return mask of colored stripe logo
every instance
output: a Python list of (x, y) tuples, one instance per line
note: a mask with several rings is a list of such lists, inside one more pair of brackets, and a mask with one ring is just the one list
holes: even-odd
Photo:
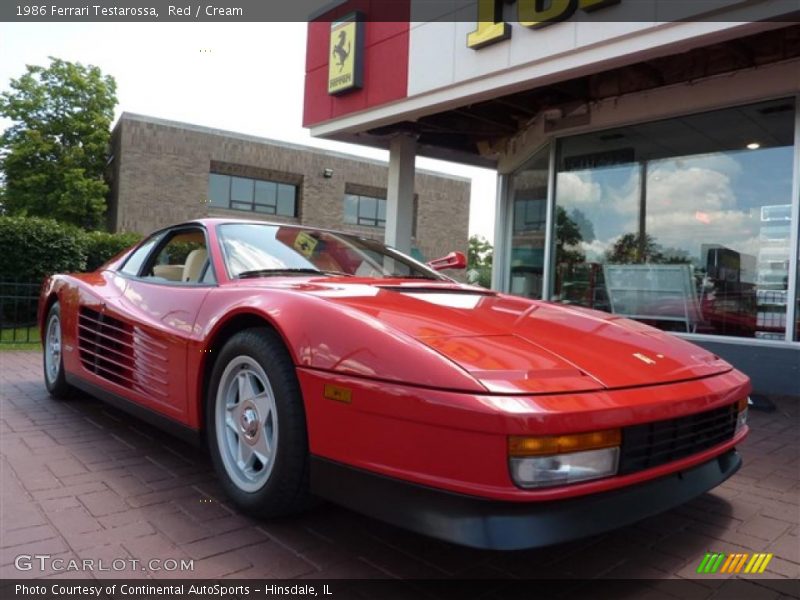
[(740, 573), (751, 574), (758, 574), (763, 573), (774, 555), (771, 553), (735, 553), (731, 554), (719, 553), (706, 553), (697, 569), (696, 573), (703, 574), (736, 574)]

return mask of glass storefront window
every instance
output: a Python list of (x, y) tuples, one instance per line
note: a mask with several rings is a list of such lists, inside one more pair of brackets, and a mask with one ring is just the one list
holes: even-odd
[(767, 339), (785, 339), (790, 243), (792, 197), (795, 103), (790, 98), (561, 139), (558, 150), (554, 242), (553, 299), (629, 316), (666, 330)]
[(513, 227), (510, 263), (511, 267), (510, 282), (511, 293), (537, 299), (542, 298), (542, 290), (544, 267), (544, 250), (545, 246), (550, 150), (549, 146), (541, 150), (512, 177), (510, 193)]
[[(800, 341), (800, 289), (796, 293), (796, 313), (794, 337), (793, 336), (794, 341)], [(798, 257), (798, 288), (800, 288), (800, 255)]]

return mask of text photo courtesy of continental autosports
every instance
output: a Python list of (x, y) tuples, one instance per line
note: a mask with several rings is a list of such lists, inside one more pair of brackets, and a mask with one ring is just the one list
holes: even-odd
[(0, 8), (0, 583), (3, 598), (256, 598), (260, 596), (358, 598), (495, 598), (534, 593), (544, 598), (800, 598), (800, 32), (798, 0), (446, 0), (304, 0), (286, 5), (243, 0), (224, 5), (56, 1), (49, 4), (4, 3)]

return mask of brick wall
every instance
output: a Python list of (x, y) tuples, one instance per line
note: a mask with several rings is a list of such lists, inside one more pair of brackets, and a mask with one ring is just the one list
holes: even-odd
[[(113, 177), (109, 214), (110, 226), (113, 230), (147, 232), (175, 223), (206, 216), (226, 216), (298, 223), (342, 230), (382, 239), (383, 229), (343, 224), (343, 200), (346, 186), (386, 190), (388, 169), (384, 163), (306, 147), (189, 125), (124, 114), (113, 132), (114, 162), (109, 170)], [(415, 243), (427, 260), (455, 250), (467, 251), (470, 183), (465, 180), (417, 172), (415, 189), (418, 199), (417, 236)], [(278, 173), (281, 180), (298, 184), (298, 218), (290, 218), (209, 207), (207, 201), (208, 177), (213, 161), (215, 170), (259, 178)], [(323, 177), (323, 169), (333, 169), (332, 178)]]

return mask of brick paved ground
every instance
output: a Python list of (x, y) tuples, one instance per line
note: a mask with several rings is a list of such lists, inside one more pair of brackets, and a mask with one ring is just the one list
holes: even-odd
[[(39, 353), (1, 352), (0, 357), (0, 577), (47, 576), (53, 572), (17, 572), (12, 564), (16, 555), (43, 553), (65, 558), (119, 559), (194, 558), (194, 577), (366, 578), (539, 577), (681, 578), (686, 597), (703, 597), (725, 581), (722, 575), (696, 580), (695, 569), (705, 552), (775, 552), (766, 576), (777, 578), (800, 578), (800, 443), (798, 439), (798, 399), (777, 399), (778, 412), (751, 414), (752, 435), (741, 449), (746, 465), (730, 482), (685, 506), (612, 533), (544, 550), (507, 553), (476, 551), (425, 538), (327, 504), (295, 518), (261, 523), (238, 514), (226, 501), (212, 473), (208, 458), (201, 452), (90, 398), (61, 402), (50, 400), (42, 384)], [(761, 575), (758, 597), (779, 598)], [(131, 575), (156, 577), (162, 574), (135, 572)]]

